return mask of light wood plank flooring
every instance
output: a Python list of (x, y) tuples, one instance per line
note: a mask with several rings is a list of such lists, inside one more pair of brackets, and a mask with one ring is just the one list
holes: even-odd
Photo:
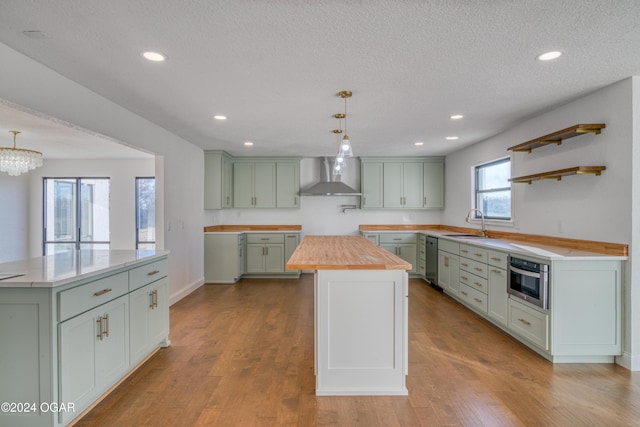
[(313, 276), (305, 273), (300, 280), (243, 280), (235, 285), (206, 285), (171, 307), (171, 347), (160, 351), (77, 424), (83, 426), (481, 426), (640, 426), (640, 375), (610, 364), (553, 365), (447, 296), (431, 288), (421, 280), (410, 279), (409, 349), (408, 397), (315, 397), (314, 392), (313, 357)]

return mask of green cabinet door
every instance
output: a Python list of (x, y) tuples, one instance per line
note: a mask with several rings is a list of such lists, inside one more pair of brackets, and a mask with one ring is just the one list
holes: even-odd
[(269, 244), (265, 245), (264, 268), (264, 272), (271, 273), (275, 273), (284, 272), (284, 266), (285, 262), (284, 257), (284, 244)]
[(254, 190), (253, 186), (254, 178), (254, 165), (251, 163), (233, 163), (233, 203), (235, 208), (254, 208)]
[(412, 268), (407, 272), (412, 273), (417, 271), (417, 244), (399, 244), (398, 247), (398, 256), (412, 265)]
[(402, 176), (403, 208), (423, 208), (423, 163), (404, 163), (403, 166)]
[(276, 208), (276, 163), (256, 163), (254, 166), (254, 208)]
[(403, 164), (400, 162), (385, 162), (383, 168), (383, 204), (385, 208), (401, 208), (404, 206), (403, 193)]
[(507, 327), (508, 317), (508, 304), (507, 281), (507, 270), (490, 265), (488, 272), (488, 315), (500, 324)]
[(423, 185), (424, 198), (423, 199), (423, 207), (429, 209), (440, 209), (444, 208), (444, 163), (440, 162), (436, 163), (424, 163), (423, 176), (424, 176)]
[(264, 272), (264, 266), (265, 246), (262, 244), (247, 244), (246, 249), (246, 273), (259, 273)]
[(152, 298), (150, 291), (151, 284), (140, 288), (130, 293), (129, 297), (130, 321), (130, 354), (131, 366), (134, 366), (147, 356), (151, 347), (151, 338), (149, 333), (150, 327), (150, 321), (148, 313)]
[(151, 291), (156, 293), (153, 299), (153, 307), (149, 307), (150, 328), (149, 332), (152, 348), (155, 348), (159, 345), (164, 346), (168, 346), (167, 338), (169, 333), (169, 303), (168, 278), (165, 277), (151, 284)]
[(276, 181), (276, 208), (299, 208), (299, 193), (300, 189), (299, 168), (299, 162), (283, 163), (285, 162), (278, 162), (276, 166), (277, 170)]
[(443, 251), (438, 251), (438, 285), (444, 289), (449, 293), (454, 295), (458, 295), (459, 289), (459, 256)]
[(221, 178), (222, 182), (222, 208), (233, 208), (233, 163), (231, 159), (226, 156), (222, 156), (222, 174)]
[(362, 208), (383, 208), (383, 162), (362, 162), (361, 167), (361, 185), (362, 195), (361, 202)]

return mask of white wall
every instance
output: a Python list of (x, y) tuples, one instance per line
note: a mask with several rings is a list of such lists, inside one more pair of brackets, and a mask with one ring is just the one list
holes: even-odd
[(176, 301), (204, 283), (203, 270), (203, 197), (204, 165), (202, 149), (135, 114), (0, 43), (0, 98), (111, 138), (156, 154), (156, 181), (163, 193), (156, 201), (161, 210), (156, 218), (158, 224), (157, 241), (171, 252), (169, 266), (171, 303)]
[(135, 178), (154, 176), (155, 159), (148, 160), (46, 160), (43, 166), (29, 173), (30, 226), (31, 230), (29, 242), (30, 256), (34, 257), (42, 255), (42, 238), (43, 178), (68, 177), (81, 177), (86, 178), (95, 177), (110, 178), (110, 249), (135, 249)]
[(3, 173), (0, 173), (0, 263), (12, 261), (27, 258), (29, 253), (28, 248), (29, 227), (28, 218), (29, 205), (28, 194), (28, 175), (24, 174), (16, 177)]
[[(309, 196), (301, 198), (300, 209), (235, 209), (211, 211), (205, 211), (205, 225), (234, 224), (297, 224), (302, 225), (302, 235), (341, 235), (358, 234), (358, 227), (362, 224), (440, 224), (441, 210), (426, 211), (422, 210), (360, 210), (360, 196)], [(316, 158), (302, 158), (300, 168), (301, 189), (304, 189), (321, 180), (321, 161)], [(360, 172), (358, 159), (348, 159), (347, 172), (341, 181), (355, 189), (360, 190)], [(358, 209), (350, 209), (342, 213), (341, 205), (356, 205)]]
[[(640, 332), (633, 329), (640, 314), (640, 299), (635, 278), (640, 258), (633, 255), (633, 243), (640, 242), (640, 233), (637, 229), (640, 210), (640, 189), (631, 186), (638, 181), (640, 166), (640, 154), (633, 147), (638, 135), (639, 119), (633, 117), (638, 115), (640, 103), (638, 78), (629, 78), (530, 119), (494, 137), (447, 156), (446, 183), (446, 208), (443, 214), (443, 224), (464, 225), (465, 214), (471, 206), (471, 188), (472, 166), (505, 156), (509, 147), (579, 123), (605, 123), (606, 127), (600, 135), (589, 134), (564, 141), (560, 146), (553, 145), (536, 149), (529, 153), (513, 153), (512, 175), (520, 176), (583, 165), (603, 165), (607, 168), (600, 177), (590, 175), (565, 177), (560, 182), (553, 180), (535, 182), (531, 184), (513, 184), (513, 225), (503, 230), (533, 234), (630, 244), (631, 262), (626, 263), (624, 279), (625, 311), (624, 331), (625, 353), (617, 362), (635, 370), (640, 370)], [(636, 236), (632, 236), (633, 216), (635, 220)], [(489, 229), (498, 229), (498, 225), (489, 225)], [(632, 211), (632, 199), (636, 209)]]

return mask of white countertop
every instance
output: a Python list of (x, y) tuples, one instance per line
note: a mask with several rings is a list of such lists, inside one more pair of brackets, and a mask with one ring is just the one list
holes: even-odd
[(56, 254), (0, 264), (0, 276), (6, 274), (20, 274), (19, 276), (0, 280), (0, 288), (19, 287), (40, 287), (51, 288), (63, 285), (68, 283), (132, 265), (144, 261), (148, 261), (168, 255), (170, 251), (162, 250), (87, 250), (81, 250), (64, 252)]

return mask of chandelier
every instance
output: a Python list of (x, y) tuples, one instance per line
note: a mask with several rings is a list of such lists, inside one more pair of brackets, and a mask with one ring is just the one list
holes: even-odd
[[(335, 118), (339, 119), (339, 128), (332, 131), (333, 133), (337, 134), (337, 152), (332, 175), (336, 178), (342, 177), (346, 164), (344, 159), (348, 157), (353, 157), (353, 153), (349, 137), (347, 133), (347, 98), (352, 96), (352, 91), (341, 91), (336, 95), (344, 99), (345, 104), (344, 109), (344, 113), (339, 113), (334, 115)], [(341, 139), (339, 135), (343, 134), (341, 120), (344, 119), (345, 123), (344, 135)]]
[(22, 149), (16, 148), (16, 135), (22, 132), (11, 129), (9, 132), (13, 134), (13, 148), (5, 147), (0, 147), (0, 172), (6, 172), (11, 176), (17, 176), (30, 170), (34, 169), (43, 165), (42, 153), (34, 150)]

